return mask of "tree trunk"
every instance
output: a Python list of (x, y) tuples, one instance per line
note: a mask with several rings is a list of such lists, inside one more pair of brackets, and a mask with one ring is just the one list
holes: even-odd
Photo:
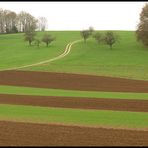
[(31, 41), (29, 41), (29, 45), (31, 46)]

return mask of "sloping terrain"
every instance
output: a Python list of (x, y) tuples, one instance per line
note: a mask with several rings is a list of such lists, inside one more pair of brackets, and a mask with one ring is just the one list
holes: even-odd
[[(0, 124), (0, 145), (9, 146), (18, 145), (25, 146), (23, 145), (52, 146), (50, 145), (59, 146), (78, 146), (82, 145), (91, 146), (95, 145), (104, 146), (131, 146), (143, 146), (148, 145), (148, 131), (140, 128), (138, 130), (134, 128), (136, 120), (136, 124), (144, 122), (144, 126), (147, 130), (147, 123), (148, 101), (140, 99), (138, 100), (131, 99), (97, 98), (68, 97), (52, 96), (36, 96), (24, 95), (0, 94), (0, 104), (2, 104)], [(141, 92), (148, 93), (148, 82), (146, 81), (118, 78), (99, 76), (72, 74), (41, 72), (21, 71), (17, 71), (0, 71), (0, 85), (23, 86), (42, 88), (48, 88), (72, 90), (98, 91), (119, 92)], [(84, 111), (81, 116), (84, 115), (90, 119), (96, 120), (96, 117), (102, 117), (101, 121), (105, 120), (118, 125), (118, 117), (126, 116), (125, 124), (127, 124), (132, 120), (127, 121), (133, 113), (136, 113), (134, 119), (130, 125), (131, 129), (121, 129), (117, 128), (113, 129), (84, 126), (73, 126), (70, 121), (71, 125), (63, 125), (59, 122), (59, 125), (53, 124), (49, 124), (54, 119), (60, 121), (61, 115), (66, 116), (61, 120), (66, 124), (65, 120), (72, 121), (79, 123), (80, 119), (84, 122), (81, 117), (77, 118), (73, 118), (72, 114), (76, 116), (80, 115), (78, 109)], [(41, 117), (46, 111), (46, 115), (42, 118), (47, 118), (47, 123), (48, 124), (29, 123), (26, 122), (26, 119), (40, 122), (40, 118), (35, 120), (31, 117)], [(111, 111), (115, 111), (113, 114), (119, 111), (123, 111), (120, 116), (120, 112), (118, 112), (117, 118), (114, 115), (114, 121), (112, 122), (112, 117), (107, 118), (107, 116)], [(105, 119), (101, 112), (96, 113), (97, 110), (107, 110), (110, 112), (106, 112), (106, 118)], [(36, 106), (42, 106), (42, 109), (33, 108)], [(142, 118), (139, 113), (144, 113), (144, 117)], [(27, 107), (32, 106), (30, 112)], [(51, 121), (48, 121), (48, 117), (51, 117)], [(7, 104), (12, 104), (12, 106), (7, 106)], [(11, 122), (11, 117), (15, 122)], [(26, 105), (22, 108), (20, 105)], [(50, 107), (56, 107), (51, 110)], [(65, 109), (61, 114), (63, 107)], [(23, 124), (20, 120), (25, 121)], [(45, 111), (43, 107), (47, 107)], [(94, 111), (92, 115), (91, 109)], [(67, 118), (68, 114), (71, 118)], [(10, 119), (10, 121), (2, 121)], [(140, 119), (145, 119), (146, 121)], [(58, 108), (61, 108), (59, 111)]]
[(66, 108), (85, 109), (93, 109), (100, 110), (98, 109), (104, 110), (108, 110), (127, 111), (146, 112), (148, 112), (148, 101), (146, 100), (141, 100), (115, 99), (104, 99), (98, 98), (100, 99), (89, 98), (71, 97), (54, 97), (56, 96), (48, 97), (37, 96), (21, 95), (14, 95), (0, 94), (0, 104), (5, 104), (24, 105), (38, 106), (49, 107), (61, 107)]
[(46, 88), (53, 88), (58, 89), (60, 88), (70, 90), (83, 90), (101, 91), (120, 92), (141, 92), (148, 93), (148, 81), (137, 80), (133, 80), (121, 78), (108, 77), (100, 76), (96, 76), (77, 74), (71, 74), (59, 73), (45, 72), (21, 71), (17, 71), (13, 70), (15, 71), (1, 71), (0, 74), (0, 84), (2, 85), (6, 85), (25, 86), (35, 87)]

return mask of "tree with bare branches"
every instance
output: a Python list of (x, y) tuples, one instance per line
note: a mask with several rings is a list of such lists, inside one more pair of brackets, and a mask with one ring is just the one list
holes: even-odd
[(119, 37), (113, 32), (111, 31), (107, 31), (104, 36), (103, 39), (104, 43), (110, 46), (110, 49), (112, 49), (113, 44), (114, 44), (118, 41)]
[(137, 40), (142, 42), (144, 45), (148, 47), (148, 4), (146, 4), (143, 8), (140, 14), (140, 24), (139, 22), (138, 27), (136, 31), (137, 39)]
[(83, 38), (85, 43), (86, 43), (86, 41), (90, 36), (91, 35), (90, 30), (84, 30), (80, 32), (82, 37)]
[(38, 20), (38, 30), (41, 31), (45, 31), (46, 30), (48, 21), (47, 20), (45, 17), (39, 17)]
[(44, 43), (45, 41), (47, 48), (48, 46), (51, 42), (55, 40), (55, 37), (51, 36), (53, 35), (48, 34), (44, 34), (43, 38), (42, 39), (42, 40)]

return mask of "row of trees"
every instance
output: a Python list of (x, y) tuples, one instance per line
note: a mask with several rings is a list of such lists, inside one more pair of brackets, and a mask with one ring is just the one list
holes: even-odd
[[(119, 42), (119, 36), (117, 36), (114, 32), (110, 31), (108, 31), (104, 34), (102, 34), (99, 32), (93, 33), (94, 31), (92, 27), (91, 27), (87, 30), (85, 30), (81, 31), (81, 35), (84, 39), (84, 41), (85, 43), (87, 39), (91, 36), (95, 38), (98, 43), (104, 43), (110, 46), (111, 49), (112, 47), (112, 45), (116, 43), (118, 40)], [(146, 3), (144, 7), (143, 7), (141, 12), (140, 15), (140, 21), (137, 27), (136, 34), (137, 40), (143, 43), (144, 46), (148, 47), (148, 4)]]
[(106, 44), (110, 46), (110, 49), (112, 49), (113, 44), (115, 44), (118, 40), (119, 42), (119, 36), (113, 32), (112, 31), (108, 31), (103, 34), (104, 33), (99, 32), (95, 32), (93, 28), (91, 26), (88, 30), (84, 30), (80, 32), (82, 37), (83, 37), (85, 44), (86, 42), (86, 41), (89, 37), (93, 37), (97, 42), (97, 43), (101, 44), (99, 43), (103, 43)]
[(36, 18), (29, 13), (24, 11), (22, 11), (18, 14), (15, 13), (15, 12), (8, 10), (4, 10), (0, 8), (0, 33), (10, 33), (25, 32), (29, 30), (31, 27), (33, 30), (44, 31), (47, 27), (47, 19), (44, 17), (40, 17)]
[(35, 31), (31, 30), (26, 32), (25, 33), (25, 41), (29, 41), (28, 42), (31, 47), (33, 41), (35, 44), (36, 45), (39, 47), (41, 42), (44, 42), (46, 44), (47, 48), (49, 44), (56, 39), (55, 37), (50, 34), (45, 34), (47, 33), (44, 34), (41, 40), (35, 36), (37, 35)]

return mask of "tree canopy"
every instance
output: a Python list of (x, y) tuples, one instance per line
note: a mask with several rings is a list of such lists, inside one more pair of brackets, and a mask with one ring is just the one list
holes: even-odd
[(51, 42), (55, 40), (55, 37), (51, 36), (53, 35), (48, 34), (44, 34), (43, 38), (42, 39), (42, 40), (44, 43), (45, 41), (47, 48), (48, 46)]
[(141, 13), (140, 14), (140, 22), (139, 22), (137, 30), (136, 29), (137, 40), (142, 42), (145, 46), (148, 46), (148, 4), (146, 4), (143, 8)]

